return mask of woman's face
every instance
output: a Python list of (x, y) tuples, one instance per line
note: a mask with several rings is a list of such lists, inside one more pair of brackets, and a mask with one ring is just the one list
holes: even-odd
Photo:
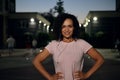
[(72, 38), (73, 30), (74, 30), (73, 21), (72, 20), (68, 18), (68, 19), (65, 20), (62, 25), (62, 32), (63, 38), (70, 39), (68, 38)]

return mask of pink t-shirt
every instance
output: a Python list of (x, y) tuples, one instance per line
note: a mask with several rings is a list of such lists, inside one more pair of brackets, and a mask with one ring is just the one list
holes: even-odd
[(59, 72), (63, 73), (64, 80), (74, 80), (73, 73), (76, 71), (81, 71), (83, 67), (83, 63), (84, 59), (83, 56), (91, 47), (92, 49), (92, 45), (91, 45), (87, 42), (85, 40), (79, 39), (78, 40), (67, 43), (62, 41), (55, 41), (55, 40), (51, 42), (45, 47), (53, 56), (54, 64), (56, 73)]

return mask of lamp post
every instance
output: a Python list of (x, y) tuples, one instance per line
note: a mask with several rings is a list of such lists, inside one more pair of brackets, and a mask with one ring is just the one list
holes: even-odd
[(34, 18), (30, 18), (29, 27), (30, 28), (35, 28), (36, 24), (35, 19)]
[(36, 22), (34, 18), (30, 18), (29, 25), (29, 30), (32, 34), (33, 33), (34, 36), (35, 34), (36, 26)]

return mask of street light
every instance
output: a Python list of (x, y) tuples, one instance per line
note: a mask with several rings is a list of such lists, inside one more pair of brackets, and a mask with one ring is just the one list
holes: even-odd
[(33, 22), (35, 21), (34, 18), (31, 18), (30, 21)]
[(39, 21), (39, 23), (42, 23), (42, 21)]
[(45, 26), (46, 26), (45, 22), (44, 25)]
[(31, 28), (35, 28), (36, 24), (35, 19), (34, 18), (30, 18), (29, 27)]
[(47, 27), (47, 32), (49, 32), (49, 24)]
[(94, 19), (92, 20), (97, 21), (98, 18), (96, 16), (92, 18)]
[(98, 17), (94, 16), (93, 19), (93, 23), (97, 23), (98, 21)]

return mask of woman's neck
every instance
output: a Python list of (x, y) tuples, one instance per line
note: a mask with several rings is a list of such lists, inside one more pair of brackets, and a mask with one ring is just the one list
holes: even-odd
[(74, 39), (72, 38), (63, 38), (63, 40), (61, 41), (69, 43), (70, 42), (74, 41)]

